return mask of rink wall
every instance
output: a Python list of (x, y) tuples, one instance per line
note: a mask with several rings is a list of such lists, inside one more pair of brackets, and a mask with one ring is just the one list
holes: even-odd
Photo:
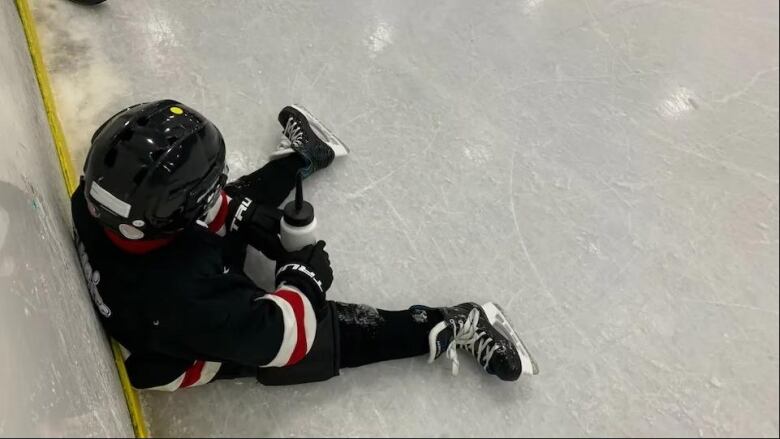
[[(107, 340), (92, 309), (71, 240), (68, 195), (76, 180), (61, 134), (26, 0), (0, 3), (0, 175), (0, 437), (25, 436), (133, 436), (133, 423), (128, 413), (140, 413), (135, 395), (129, 388), (123, 389), (120, 369), (118, 375), (111, 343)], [(136, 426), (136, 435), (146, 435), (143, 424)]]

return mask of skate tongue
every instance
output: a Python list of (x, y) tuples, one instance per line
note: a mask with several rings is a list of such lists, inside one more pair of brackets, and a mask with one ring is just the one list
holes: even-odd
[(428, 362), (431, 363), (441, 356), (447, 349), (450, 344), (452, 337), (452, 329), (445, 322), (441, 322), (434, 326), (429, 333), (429, 357)]

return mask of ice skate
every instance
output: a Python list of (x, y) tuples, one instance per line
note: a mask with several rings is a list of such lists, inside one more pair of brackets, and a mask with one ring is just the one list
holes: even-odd
[(466, 303), (451, 307), (440, 309), (445, 320), (435, 326), (429, 333), (429, 343), (430, 347), (429, 364), (445, 353), (452, 362), (452, 375), (457, 375), (459, 368), (458, 349), (462, 349), (472, 354), (487, 373), (494, 375), (505, 381), (515, 381), (522, 375), (538, 375), (538, 367), (525, 346), (498, 305), (490, 302), (480, 306), (474, 303)]
[(279, 114), (278, 119), (283, 128), (283, 135), (278, 149), (271, 155), (271, 159), (279, 158), (297, 152), (303, 156), (307, 162), (307, 167), (302, 170), (305, 177), (320, 169), (326, 168), (337, 157), (347, 155), (349, 150), (330, 130), (303, 107), (299, 105), (292, 105), (284, 108)]

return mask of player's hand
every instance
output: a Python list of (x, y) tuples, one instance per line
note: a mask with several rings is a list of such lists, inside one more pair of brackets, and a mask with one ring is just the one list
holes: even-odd
[(246, 197), (231, 202), (228, 218), (228, 225), (230, 233), (239, 233), (245, 242), (261, 252), (271, 260), (277, 260), (284, 252), (279, 236), (282, 212), (278, 209), (253, 202), (250, 198)]
[(277, 283), (284, 281), (300, 287), (301, 282), (312, 287), (323, 295), (330, 287), (333, 281), (333, 275), (328, 253), (324, 250), (326, 243), (320, 239), (316, 244), (307, 246), (297, 251), (283, 253), (277, 261)]
[(285, 252), (279, 236), (279, 222), (281, 219), (281, 212), (274, 209), (269, 209), (258, 215), (260, 209), (257, 209), (252, 219), (246, 225), (245, 239), (247, 244), (260, 251), (268, 258), (275, 261), (279, 259)]

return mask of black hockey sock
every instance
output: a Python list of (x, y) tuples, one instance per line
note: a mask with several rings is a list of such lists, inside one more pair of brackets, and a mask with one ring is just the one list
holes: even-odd
[(377, 362), (423, 355), (429, 352), (428, 335), (433, 327), (442, 320), (441, 313), (436, 309), (392, 311), (387, 311), (362, 305), (333, 302), (339, 325), (341, 353), (340, 364), (342, 368), (355, 367)]
[(293, 154), (269, 162), (261, 168), (230, 183), (224, 190), (232, 197), (244, 196), (250, 198), (259, 203), (274, 206), (279, 206), (294, 188), (296, 183), (296, 176), (299, 170), (307, 165), (306, 161), (298, 154)]

